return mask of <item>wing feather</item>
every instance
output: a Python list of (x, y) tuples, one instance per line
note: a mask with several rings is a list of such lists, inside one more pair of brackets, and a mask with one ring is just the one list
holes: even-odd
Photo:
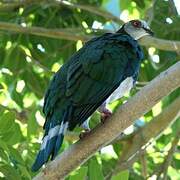
[[(86, 62), (86, 55), (83, 56), (84, 59), (79, 60), (78, 68), (80, 66), (79, 72), (80, 70), (81, 74), (78, 79), (75, 80), (76, 76), (75, 74), (68, 79), (67, 84), (68, 89), (67, 90), (72, 103), (76, 106), (74, 113), (70, 121), (69, 126), (70, 130), (74, 128), (77, 124), (81, 124), (104, 102), (119, 85), (123, 81), (124, 75), (124, 71), (126, 70), (128, 63), (128, 58), (127, 54), (128, 52), (125, 46), (123, 46), (120, 44), (116, 44), (108, 42), (99, 55), (96, 61), (90, 60), (91, 56), (87, 56), (88, 62)], [(68, 84), (74, 81), (73, 86), (69, 86)], [(95, 49), (87, 48), (92, 50), (93, 53)], [(94, 58), (94, 55), (91, 57)], [(121, 52), (120, 54), (117, 52)], [(69, 66), (69, 70), (71, 69)]]
[(73, 114), (71, 116), (69, 125), (69, 129), (73, 129), (76, 125), (82, 123), (103, 103), (129, 74), (126, 73), (129, 67), (129, 61), (132, 61), (138, 59), (136, 51), (132, 47), (132, 43), (138, 44), (129, 37), (125, 35), (109, 34), (104, 34), (106, 35), (90, 40), (85, 46), (72, 56), (68, 62), (63, 66), (55, 76), (50, 86), (49, 93), (47, 90), (47, 94), (45, 100), (44, 110), (46, 115), (52, 112), (57, 103), (60, 108), (59, 104), (63, 106), (63, 104), (72, 104), (74, 108)]

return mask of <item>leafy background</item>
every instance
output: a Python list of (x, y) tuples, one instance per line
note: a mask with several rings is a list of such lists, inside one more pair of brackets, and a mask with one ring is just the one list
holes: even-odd
[[(0, 31), (0, 178), (9, 180), (30, 179), (37, 174), (32, 173), (30, 169), (40, 145), (40, 143), (43, 133), (42, 126), (44, 122), (44, 117), (42, 113), (43, 98), (45, 91), (52, 76), (65, 61), (77, 50), (83, 45), (83, 41), (62, 40), (26, 34), (12, 32), (8, 31)], [(92, 12), (98, 10), (106, 10), (125, 21), (138, 18), (146, 19), (158, 38), (173, 40), (180, 40), (180, 17), (173, 1), (157, 0), (152, 1), (148, 0), (87, 0), (86, 2), (82, 0), (74, 0), (68, 1), (73, 3), (82, 4), (87, 8), (94, 7), (93, 11), (90, 12), (77, 7), (73, 9), (69, 6), (57, 3), (59, 1), (46, 1), (42, 0), (38, 2), (32, 0), (20, 1), (6, 1), (0, 0), (0, 22), (6, 22), (20, 24), (27, 27), (36, 26), (46, 28), (59, 29), (63, 29), (72, 34), (96, 36), (106, 31), (113, 31), (118, 29), (121, 25), (117, 21)], [(125, 170), (121, 171), (116, 175), (112, 177), (108, 176), (113, 170), (117, 163), (123, 148), (123, 142), (117, 142), (104, 148), (96, 154), (82, 166), (72, 172), (67, 178), (69, 180), (79, 180), (83, 179), (96, 180), (106, 179), (110, 178), (114, 180), (139, 179), (157, 178), (156, 170), (162, 164), (171, 146), (171, 142), (178, 132), (180, 125), (180, 121), (176, 120), (172, 125), (162, 132), (160, 137), (149, 146), (144, 154)], [(153, 47), (143, 47), (145, 54), (145, 60), (143, 61), (138, 83), (136, 88), (130, 94), (109, 106), (114, 110), (142, 87), (155, 77), (162, 71), (166, 69), (179, 60), (179, 52), (162, 51)], [(160, 113), (175, 99), (179, 96), (179, 91), (177, 90), (171, 94), (156, 105), (152, 110), (139, 120), (135, 124), (127, 133), (134, 133), (135, 128), (138, 133), (140, 126), (143, 126)], [(177, 145), (167, 172), (168, 179), (176, 180), (180, 179), (180, 154), (178, 154), (179, 146)], [(78, 127), (75, 132), (67, 136), (60, 151), (62, 151), (76, 141), (80, 130)], [(90, 127), (94, 127), (99, 121), (99, 114), (93, 114)], [(146, 161), (143, 163), (142, 159)]]

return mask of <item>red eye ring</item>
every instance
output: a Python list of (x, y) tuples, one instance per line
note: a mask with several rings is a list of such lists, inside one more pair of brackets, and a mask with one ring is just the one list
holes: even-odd
[(132, 21), (132, 25), (137, 28), (140, 28), (141, 26), (141, 22), (137, 20), (133, 20), (135, 21)]

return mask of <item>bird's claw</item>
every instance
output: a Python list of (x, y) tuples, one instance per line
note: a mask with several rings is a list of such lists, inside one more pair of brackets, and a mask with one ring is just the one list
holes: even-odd
[(79, 136), (80, 139), (82, 139), (87, 136), (90, 132), (90, 129), (84, 129), (84, 132), (81, 132)]
[(104, 109), (102, 113), (101, 114), (101, 122), (104, 123), (108, 118), (112, 116), (112, 112), (108, 109)]

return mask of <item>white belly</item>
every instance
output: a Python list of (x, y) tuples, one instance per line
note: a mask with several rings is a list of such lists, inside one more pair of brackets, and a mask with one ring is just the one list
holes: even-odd
[[(110, 96), (105, 102), (101, 104), (97, 110), (101, 113), (102, 113), (106, 110), (107, 110), (106, 104), (107, 106), (107, 104), (112, 102), (116, 100), (122, 98), (120, 97), (124, 96), (124, 94), (129, 92), (133, 86), (133, 78), (131, 77), (129, 77), (125, 79), (120, 85)], [(89, 129), (89, 122), (90, 116), (82, 125), (83, 128), (88, 129)]]
[(131, 89), (133, 86), (133, 78), (131, 77), (129, 77), (125, 79), (120, 85), (110, 96), (106, 101), (106, 105), (107, 104), (116, 100), (119, 99), (124, 96), (124, 94), (128, 93)]

